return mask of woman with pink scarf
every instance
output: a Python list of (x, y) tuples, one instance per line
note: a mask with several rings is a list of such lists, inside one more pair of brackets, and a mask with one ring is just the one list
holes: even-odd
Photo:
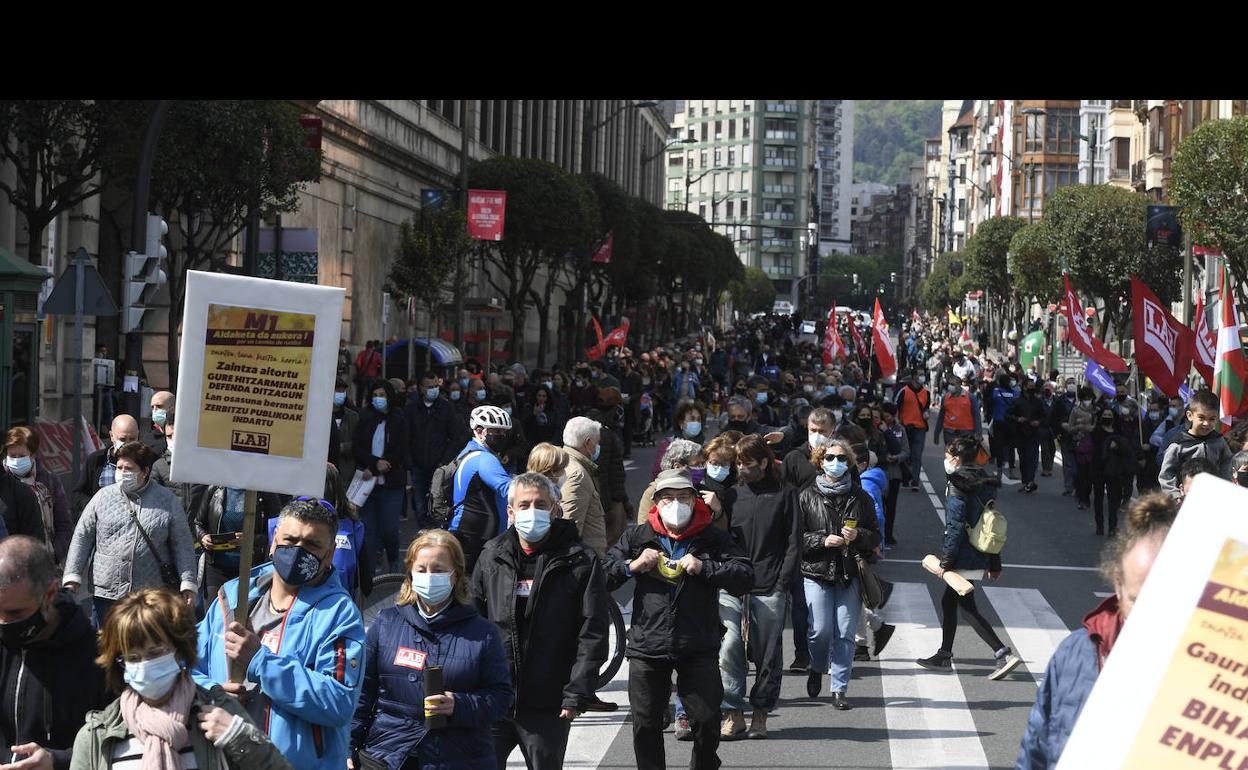
[(131, 593), (115, 603), (105, 617), (100, 636), (98, 664), (105, 669), (107, 684), (122, 695), (102, 711), (90, 712), (75, 742), (69, 770), (294, 770), (271, 742), (266, 733), (251, 721), (243, 704), (219, 687), (208, 690), (196, 685), (187, 671), (197, 657), (197, 630), (192, 612), (180, 597), (165, 589), (150, 588)]

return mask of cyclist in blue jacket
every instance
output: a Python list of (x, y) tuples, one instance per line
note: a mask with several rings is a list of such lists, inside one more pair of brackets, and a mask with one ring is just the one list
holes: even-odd
[(486, 405), (474, 408), (469, 421), (474, 436), (458, 455), (459, 464), (455, 472), (452, 514), (448, 530), (456, 534), (465, 552), (467, 574), (471, 575), (476, 562), (486, 542), (507, 530), (507, 501), (511, 478), (498, 457), (506, 449), (512, 422), (510, 415), (499, 407)]

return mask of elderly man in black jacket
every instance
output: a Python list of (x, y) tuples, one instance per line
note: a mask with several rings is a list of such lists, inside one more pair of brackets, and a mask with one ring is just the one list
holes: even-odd
[(582, 542), (574, 521), (559, 518), (552, 483), (542, 474), (528, 473), (515, 477), (508, 490), (508, 531), (486, 543), (472, 576), (473, 595), (479, 612), (499, 626), (517, 694), (510, 713), (492, 727), (498, 767), (505, 768), (511, 751), (518, 744), (531, 770), (557, 769), (562, 767), (571, 724), (594, 698), (594, 680), (608, 654), (607, 593), (603, 569), (594, 551)]
[(52, 552), (38, 540), (23, 536), (12, 536), (0, 541), (0, 658), (0, 706), (7, 718), (0, 720), (0, 764), (34, 770), (68, 770), (74, 741), (88, 711), (103, 708), (111, 699), (105, 688), (103, 670), (93, 661), (98, 653), (94, 628), (69, 595), (60, 592), (59, 576)]
[(630, 578), (636, 578), (632, 622), (626, 651), (630, 660), (629, 699), (632, 710), (634, 749), (638, 770), (666, 768), (662, 729), (673, 673), (677, 673), (677, 688), (695, 734), (691, 770), (719, 768), (719, 708), (724, 693), (717, 659), (720, 639), (719, 590), (739, 596), (751, 590), (755, 574), (742, 549), (727, 532), (711, 526), (712, 510), (696, 494), (689, 472), (675, 469), (659, 473), (648, 521), (626, 532), (607, 555), (608, 588), (613, 590)]
[(109, 434), (110, 445), (88, 456), (77, 484), (72, 493), (75, 522), (86, 505), (100, 488), (115, 483), (116, 477), (114, 454), (126, 443), (139, 439), (139, 426), (134, 417), (123, 413), (114, 418), (111, 424)]

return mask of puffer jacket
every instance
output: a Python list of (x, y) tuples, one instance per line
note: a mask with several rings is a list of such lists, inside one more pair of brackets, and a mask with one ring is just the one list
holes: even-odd
[(1000, 570), (1000, 556), (986, 554), (976, 549), (970, 542), (968, 531), (977, 523), (985, 505), (995, 498), (1000, 485), (1000, 480), (980, 466), (963, 466), (947, 476), (946, 501), (946, 524), (941, 561), (941, 568), (948, 570)]
[(472, 592), (478, 612), (500, 627), (516, 695), (511, 712), (536, 710), (554, 716), (563, 708), (582, 711), (593, 697), (595, 677), (608, 655), (607, 594), (603, 568), (598, 558), (580, 539), (572, 522), (556, 518), (538, 553), (530, 594), (526, 602), (523, 637), (515, 599), (523, 555), (514, 527), (487, 543), (472, 575)]
[[(208, 770), (293, 770), (293, 766), (276, 748), (262, 730), (253, 724), (239, 701), (219, 687), (208, 689), (197, 686), (188, 721), (188, 737), (198, 768)], [(75, 740), (70, 770), (107, 770), (112, 767), (115, 744), (129, 733), (121, 712), (120, 697), (102, 710), (89, 713)], [(246, 720), (245, 727), (220, 750), (208, 740), (199, 727), (198, 713), (219, 706), (232, 715), (241, 716)]]
[(874, 502), (856, 478), (847, 494), (836, 496), (825, 495), (819, 490), (818, 483), (812, 483), (801, 490), (799, 497), (802, 519), (802, 551), (801, 576), (823, 582), (844, 584), (858, 576), (858, 565), (852, 555), (847, 557), (845, 547), (827, 547), (824, 542), (828, 534), (839, 533), (850, 513), (857, 518), (858, 536), (848, 545), (852, 552), (869, 555), (880, 545), (881, 538)]
[(1105, 659), (1111, 651), (1121, 625), (1116, 597), (1111, 596), (1085, 617), (1082, 627), (1071, 633), (1056, 649), (1048, 664), (1037, 698), (1030, 712), (1015, 766), (1016, 770), (1047, 770), (1056, 767), (1077, 720), (1098, 678)]
[[(497, 767), (490, 726), (504, 715), (514, 696), (499, 630), (472, 607), (453, 603), (432, 619), (427, 619), (412, 605), (390, 607), (382, 611), (367, 633), (363, 686), (350, 728), (352, 756), (361, 751), (397, 770), (410, 762), (422, 770), (493, 770)], [(431, 731), (424, 728), (425, 666), (443, 666), (444, 690), (455, 695), (455, 707), (444, 728)]]
[(1070, 411), (1065, 423), (1067, 434), (1073, 441), (1078, 442), (1084, 437), (1090, 435), (1095, 425), (1095, 419), (1092, 407), (1085, 409), (1081, 404), (1076, 404)]
[[(717, 656), (723, 631), (719, 616), (719, 590), (741, 597), (750, 590), (754, 581), (754, 573), (742, 547), (726, 532), (711, 525), (711, 510), (700, 500), (695, 500), (692, 521), (679, 538), (673, 538), (663, 525), (655, 506), (649, 513), (647, 522), (628, 530), (610, 550), (606, 560), (608, 590), (614, 591), (631, 577), (635, 579), (632, 623), (628, 635), (627, 654), (631, 659), (674, 660)], [(656, 568), (634, 576), (628, 569), (629, 564), (647, 548), (666, 554), (665, 542), (687, 546), (687, 552), (702, 560), (703, 568), (698, 575), (682, 574), (673, 581), (661, 576)]]
[[(66, 561), (64, 583), (82, 583), (87, 567), (93, 567), (94, 596), (119, 600), (130, 592), (149, 587), (165, 587), (160, 572), (161, 561), (174, 566), (181, 579), (180, 591), (197, 590), (197, 565), (188, 520), (175, 493), (150, 479), (134, 496), (127, 496), (118, 483), (101, 488), (87, 505), (76, 527)], [(131, 505), (158, 553), (153, 554), (130, 514)]]

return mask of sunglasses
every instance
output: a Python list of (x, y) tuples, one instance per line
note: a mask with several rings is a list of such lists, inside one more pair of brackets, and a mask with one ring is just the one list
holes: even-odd
[(332, 513), (336, 516), (338, 515), (335, 507), (326, 500), (308, 496), (303, 496), (296, 498), (296, 501), (304, 501), (315, 502), (328, 511)]

